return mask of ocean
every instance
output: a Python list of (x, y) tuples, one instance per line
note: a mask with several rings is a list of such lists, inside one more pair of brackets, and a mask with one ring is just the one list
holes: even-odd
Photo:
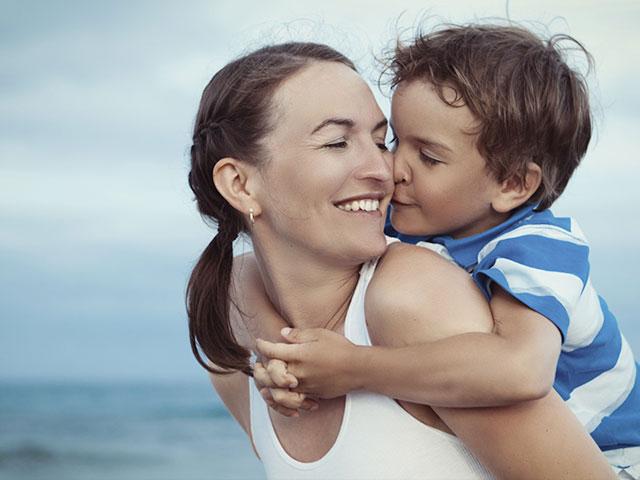
[(205, 379), (200, 383), (53, 383), (0, 382), (0, 480), (187, 480), (224, 479), (265, 479), (262, 466), (253, 453), (246, 435), (229, 414)]

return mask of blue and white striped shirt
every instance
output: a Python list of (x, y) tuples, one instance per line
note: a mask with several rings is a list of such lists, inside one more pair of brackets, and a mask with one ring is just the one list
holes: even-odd
[[(640, 379), (637, 375), (638, 366), (627, 342), (620, 331), (616, 320), (603, 299), (597, 294), (592, 285), (589, 261), (589, 245), (574, 219), (556, 217), (548, 210), (537, 212), (529, 205), (518, 210), (506, 222), (479, 234), (456, 240), (448, 236), (437, 236), (418, 243), (450, 258), (470, 273), (487, 298), (491, 299), (491, 286), (494, 282), (528, 307), (546, 317), (555, 324), (562, 334), (562, 347), (557, 368), (554, 387), (590, 433), (602, 450), (607, 450), (640, 445)], [(399, 235), (400, 239), (413, 243), (421, 239)]]

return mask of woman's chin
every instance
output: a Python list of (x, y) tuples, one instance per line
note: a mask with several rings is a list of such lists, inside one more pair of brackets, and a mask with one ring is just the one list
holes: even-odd
[(351, 252), (348, 257), (356, 259), (361, 263), (365, 262), (383, 255), (387, 247), (387, 242), (383, 232), (381, 232), (377, 235), (368, 237), (368, 238), (355, 241), (350, 248)]

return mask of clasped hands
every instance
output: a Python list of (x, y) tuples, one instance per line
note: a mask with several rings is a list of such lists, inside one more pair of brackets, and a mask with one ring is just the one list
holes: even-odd
[(260, 339), (256, 339), (256, 347), (262, 358), (262, 362), (256, 362), (254, 369), (254, 379), (257, 387), (266, 403), (280, 414), (291, 417), (298, 417), (301, 410), (312, 411), (319, 408), (319, 399), (335, 398), (357, 388), (357, 379), (355, 375), (354, 362), (358, 347), (341, 335), (332, 331), (320, 328), (308, 329), (299, 329), (283, 328), (281, 334), (287, 343), (274, 343)]

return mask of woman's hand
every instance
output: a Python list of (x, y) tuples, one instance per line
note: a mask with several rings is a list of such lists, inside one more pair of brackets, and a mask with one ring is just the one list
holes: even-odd
[[(266, 357), (282, 361), (286, 366), (286, 371), (297, 379), (298, 385), (293, 388), (294, 392), (303, 393), (321, 398), (333, 398), (344, 395), (348, 392), (359, 388), (358, 377), (354, 368), (357, 364), (358, 353), (360, 349), (340, 334), (324, 329), (294, 329), (286, 328), (282, 330), (283, 337), (290, 343), (274, 343), (263, 340), (257, 339), (256, 346), (259, 353)], [(274, 366), (274, 372), (279, 369)]]
[(254, 381), (262, 397), (269, 406), (277, 412), (288, 417), (298, 417), (300, 410), (314, 411), (318, 408), (318, 404), (315, 400), (308, 398), (304, 393), (294, 392), (289, 389), (298, 386), (298, 381), (294, 376), (287, 372), (287, 366), (285, 362), (277, 359), (270, 359), (266, 361), (266, 368), (261, 362), (257, 362), (254, 367)]

